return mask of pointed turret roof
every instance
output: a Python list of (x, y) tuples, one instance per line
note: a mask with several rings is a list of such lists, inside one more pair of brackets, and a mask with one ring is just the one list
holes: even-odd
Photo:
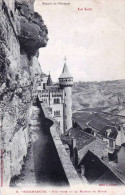
[(52, 81), (51, 76), (49, 71), (49, 73), (47, 82), (47, 86), (51, 86), (52, 85)]
[(64, 57), (65, 61), (62, 73), (59, 78), (72, 78), (72, 76), (69, 71), (66, 63), (66, 57), (65, 59)]

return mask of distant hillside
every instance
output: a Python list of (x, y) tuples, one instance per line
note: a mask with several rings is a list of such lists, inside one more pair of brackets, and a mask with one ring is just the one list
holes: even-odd
[(73, 90), (72, 95), (73, 93), (73, 110), (90, 109), (100, 109), (109, 111), (116, 110), (120, 111), (125, 110), (125, 80), (116, 80), (114, 81), (93, 82), (82, 82), (74, 83)]

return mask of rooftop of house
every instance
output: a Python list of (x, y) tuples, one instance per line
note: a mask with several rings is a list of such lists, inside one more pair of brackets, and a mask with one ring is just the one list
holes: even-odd
[(64, 134), (61, 135), (61, 140), (66, 144), (71, 145), (71, 138), (75, 138), (76, 140), (76, 145), (79, 151), (80, 150), (84, 147), (84, 146), (90, 144), (93, 140), (97, 139), (95, 137), (83, 131), (78, 129), (79, 128), (72, 128)]
[(103, 128), (108, 125), (111, 125), (112, 127), (113, 123), (109, 120), (108, 120), (105, 118), (101, 117), (99, 113), (95, 113), (93, 114), (92, 114), (91, 118), (88, 124), (90, 126), (98, 131), (99, 131)]
[(104, 136), (105, 131), (110, 127), (111, 131), (109, 138), (110, 136), (110, 138), (114, 138), (114, 140), (117, 136), (117, 131), (118, 131), (116, 127), (115, 128), (114, 124), (115, 126), (114, 121), (111, 121), (107, 119), (106, 118), (101, 116), (100, 113), (96, 113), (84, 112), (80, 113), (82, 112), (76, 112), (78, 113), (73, 113), (73, 121), (74, 121), (83, 129), (88, 128), (86, 127), (92, 128), (98, 132), (99, 134)]
[(74, 120), (78, 120), (82, 122), (87, 123), (90, 119), (92, 115), (90, 112), (77, 112), (73, 113), (73, 118)]
[(119, 171), (114, 168), (113, 168), (108, 164), (106, 163), (101, 159), (94, 153), (92, 151), (88, 150), (87, 152), (81, 160), (79, 164), (80, 165), (84, 164), (85, 165), (86, 163), (87, 167), (89, 162), (91, 167), (91, 159), (95, 158), (98, 162), (98, 166), (100, 167), (100, 166), (105, 168), (106, 170), (99, 178), (94, 181), (97, 182), (98, 182), (98, 181), (106, 179), (107, 177), (108, 180), (107, 175), (108, 174), (111, 178), (111, 174), (113, 178), (114, 177), (115, 180), (122, 184), (125, 184), (125, 178), (122, 172)]
[(73, 113), (73, 121), (75, 122), (83, 129), (88, 127), (87, 124), (91, 117), (91, 114), (86, 112), (85, 111), (83, 116), (82, 114), (78, 112), (79, 113)]
[(79, 162), (80, 162), (87, 152), (90, 151), (94, 153), (94, 154), (100, 158), (104, 157), (104, 156), (108, 155), (107, 151), (107, 147), (106, 143), (102, 140), (98, 138), (97, 138), (90, 143), (86, 145), (80, 150), (79, 151)]
[(111, 130), (108, 136), (109, 138), (116, 139), (118, 132), (117, 128), (113, 126), (106, 125), (105, 127), (101, 129), (100, 134), (101, 135), (104, 137), (106, 137), (106, 131)]

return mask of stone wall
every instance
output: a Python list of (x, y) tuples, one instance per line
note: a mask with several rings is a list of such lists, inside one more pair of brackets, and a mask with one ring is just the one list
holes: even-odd
[(23, 162), (24, 157), (27, 155), (27, 149), (29, 145), (30, 132), (29, 129), (30, 120), (30, 116), (32, 109), (32, 101), (35, 97), (33, 92), (39, 82), (41, 74), (41, 70), (40, 66), (38, 62), (38, 48), (46, 46), (48, 38), (47, 37), (47, 29), (40, 15), (33, 11), (33, 6), (34, 0), (27, 1), (11, 0), (2, 0), (0, 3), (0, 144), (0, 148), (3, 152), (3, 176), (4, 186), (5, 184), (9, 185), (11, 178), (16, 175), (19, 175)]
[(63, 171), (65, 174), (67, 180), (70, 187), (83, 186), (83, 182), (85, 184), (87, 183), (85, 178), (84, 176), (81, 180), (73, 165), (67, 152), (66, 151), (65, 147), (62, 142), (59, 135), (60, 131), (59, 127), (58, 122), (51, 117), (51, 112), (50, 114), (48, 110), (41, 102), (41, 107), (45, 116), (45, 118), (53, 122), (50, 127), (50, 134), (52, 138), (54, 145), (55, 148), (57, 153), (60, 160), (60, 163), (62, 167)]

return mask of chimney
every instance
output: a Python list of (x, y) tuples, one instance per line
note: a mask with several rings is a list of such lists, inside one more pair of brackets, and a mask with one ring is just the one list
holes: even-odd
[(84, 165), (82, 165), (80, 166), (81, 170), (81, 176), (84, 177), (85, 172), (85, 168)]
[(76, 139), (74, 138), (72, 138), (73, 142), (73, 150), (76, 146)]
[(74, 157), (73, 156), (73, 138), (71, 138), (71, 146), (69, 147), (70, 151), (70, 158)]
[(74, 167), (76, 167), (77, 169), (78, 163), (78, 150), (76, 146), (73, 150), (73, 163)]
[(74, 149), (76, 148), (76, 139), (75, 138), (71, 138), (71, 142), (70, 151), (70, 158), (72, 158), (72, 156), (74, 160)]
[(121, 146), (122, 138), (121, 128), (118, 132), (116, 139), (116, 145)]
[(96, 138), (96, 132), (94, 130), (94, 135)]

